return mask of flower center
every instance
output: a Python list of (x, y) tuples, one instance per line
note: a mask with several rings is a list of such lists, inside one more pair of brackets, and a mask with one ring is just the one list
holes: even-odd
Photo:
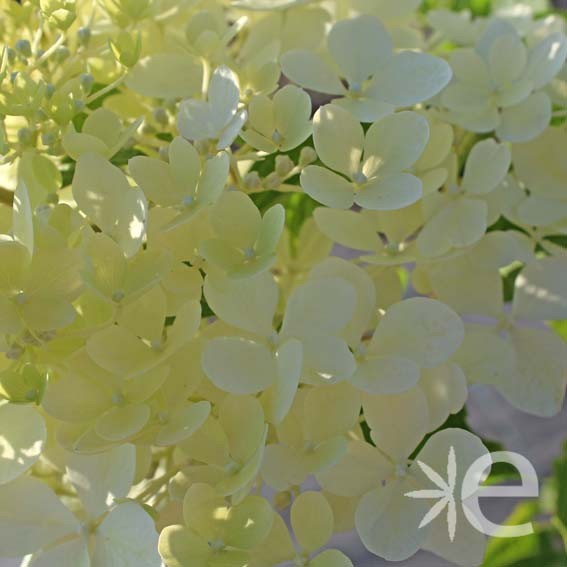
[(225, 546), (224, 542), (220, 540), (213, 540), (208, 542), (209, 547), (215, 552), (219, 552), (223, 550)]
[(182, 202), (182, 206), (185, 207), (189, 207), (193, 205), (195, 201), (194, 197), (190, 195), (187, 195), (183, 197)]
[(245, 249), (244, 248), (243, 252), (246, 259), (250, 260), (255, 257), (255, 252), (253, 248), (251, 247), (249, 247)]
[(111, 397), (112, 403), (116, 406), (120, 406), (124, 405), (125, 401), (126, 401), (124, 395), (120, 392), (116, 392), (112, 394), (112, 399)]
[(401, 250), (401, 245), (395, 242), (388, 242), (385, 247), (385, 251), (388, 255), (393, 256), (398, 255)]
[(224, 466), (224, 470), (230, 475), (236, 474), (241, 468), (240, 464), (236, 461), (232, 459), (230, 459), (230, 461)]
[(15, 300), (18, 305), (22, 305), (27, 302), (27, 298), (24, 292), (20, 290), (21, 291), (18, 291), (14, 297)]
[(399, 478), (404, 478), (407, 476), (407, 472), (408, 468), (406, 463), (398, 463), (395, 468), (395, 476)]
[(112, 299), (115, 303), (119, 303), (124, 299), (125, 295), (125, 293), (121, 290), (115, 290), (112, 294)]
[(364, 173), (360, 170), (354, 174), (353, 177), (353, 181), (358, 185), (364, 185), (368, 180), (368, 179)]

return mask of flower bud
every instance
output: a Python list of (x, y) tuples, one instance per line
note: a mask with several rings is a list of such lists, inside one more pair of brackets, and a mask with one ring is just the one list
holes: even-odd
[(59, 195), (55, 192), (49, 192), (46, 197), (46, 201), (48, 204), (57, 205), (59, 202)]
[(21, 145), (29, 147), (33, 145), (34, 137), (33, 131), (29, 128), (25, 127), (18, 130), (17, 135), (18, 141)]
[(65, 46), (59, 46), (56, 50), (54, 54), (54, 58), (57, 62), (61, 63), (65, 61), (70, 55), (70, 50)]
[(318, 159), (318, 157), (314, 149), (314, 148), (307, 146), (302, 149), (300, 153), (299, 164), (300, 166), (304, 167), (313, 163)]
[(285, 155), (277, 155), (275, 162), (275, 172), (282, 178), (284, 178), (291, 172), (295, 165), (289, 156)]
[(259, 174), (255, 171), (251, 171), (244, 176), (243, 181), (246, 189), (251, 190), (255, 190), (260, 189), (262, 185), (262, 181)]
[(61, 30), (67, 30), (73, 23), (76, 17), (75, 4), (75, 0), (40, 0), (40, 5), (43, 16), (49, 24)]
[(80, 84), (82, 89), (85, 94), (89, 94), (91, 91), (93, 87), (94, 83), (94, 78), (91, 74), (87, 73), (85, 73), (80, 76)]
[(87, 47), (90, 41), (92, 34), (92, 33), (89, 27), (82, 27), (77, 30), (77, 38), (79, 45), (84, 46), (82, 47)]
[(154, 120), (159, 124), (160, 124), (164, 126), (168, 125), (169, 121), (169, 118), (166, 110), (162, 107), (158, 107), (154, 109), (153, 114)]
[(42, 133), (41, 138), (42, 144), (46, 146), (50, 146), (57, 141), (57, 139), (56, 135), (52, 132), (46, 132)]
[(31, 46), (30, 42), (26, 39), (21, 39), (16, 42), (15, 47), (16, 52), (20, 53), (23, 56), (27, 58), (31, 57), (32, 53)]
[(264, 181), (264, 187), (269, 190), (273, 190), (278, 189), (281, 185), (282, 184), (282, 180), (280, 176), (275, 172), (273, 172), (266, 177)]
[(16, 52), (13, 48), (9, 47), (7, 49), (7, 57), (8, 63), (12, 64), (15, 62), (16, 56)]
[(49, 100), (53, 95), (55, 92), (55, 87), (53, 84), (49, 83), (47, 83), (45, 87), (45, 98)]

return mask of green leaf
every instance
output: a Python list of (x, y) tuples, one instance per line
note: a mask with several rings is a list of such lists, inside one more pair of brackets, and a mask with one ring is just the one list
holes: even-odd
[(551, 325), (558, 334), (566, 340), (567, 340), (567, 320), (563, 321), (555, 321), (551, 322)]
[[(554, 474), (557, 491), (557, 505), (556, 509), (558, 518), (567, 529), (567, 442), (564, 447), (563, 455), (557, 460), (554, 466)], [(567, 326), (565, 326), (565, 330), (567, 331)]]
[(566, 566), (565, 557), (557, 550), (557, 534), (550, 524), (537, 524), (535, 520), (539, 512), (539, 507), (537, 502), (519, 504), (506, 521), (506, 525), (516, 525), (529, 522), (535, 522), (535, 531), (531, 535), (515, 538), (493, 538), (489, 541), (485, 558), (482, 567), (562, 567)]

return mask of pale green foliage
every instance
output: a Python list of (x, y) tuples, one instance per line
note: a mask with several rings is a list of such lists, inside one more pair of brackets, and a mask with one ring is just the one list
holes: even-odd
[[(490, 384), (517, 408), (542, 417), (560, 412), (567, 384), (567, 345), (546, 323), (567, 319), (567, 260), (563, 244), (567, 228), (566, 38), (560, 17), (536, 18), (528, 7), (519, 16), (502, 2), (491, 18), (433, 9), (424, 17), (418, 0), (39, 0), (0, 0), (2, 55), (0, 62), (0, 521), (0, 556), (24, 558), (22, 565), (40, 567), (270, 567), (288, 563), (304, 567), (351, 567), (354, 563), (335, 546), (333, 534), (355, 528), (368, 551), (397, 562), (424, 548), (465, 567), (481, 563), (486, 541), (462, 519), (455, 543), (449, 540), (442, 519), (419, 528), (428, 506), (405, 495), (428, 486), (419, 461), (442, 473), (452, 448), (459, 473), (488, 450), (475, 434), (445, 424), (464, 408), (469, 383)], [(314, 476), (322, 490), (305, 490)]]

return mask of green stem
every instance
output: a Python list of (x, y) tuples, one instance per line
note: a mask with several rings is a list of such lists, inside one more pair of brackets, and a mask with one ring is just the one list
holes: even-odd
[(59, 47), (63, 44), (65, 40), (65, 34), (60, 34), (56, 41), (39, 57), (32, 67), (32, 69), (36, 69), (50, 57), (57, 49)]
[(128, 73), (124, 73), (114, 81), (108, 85), (89, 96), (86, 100), (86, 104), (88, 105), (110, 92), (116, 88), (121, 85), (121, 84), (125, 79)]

